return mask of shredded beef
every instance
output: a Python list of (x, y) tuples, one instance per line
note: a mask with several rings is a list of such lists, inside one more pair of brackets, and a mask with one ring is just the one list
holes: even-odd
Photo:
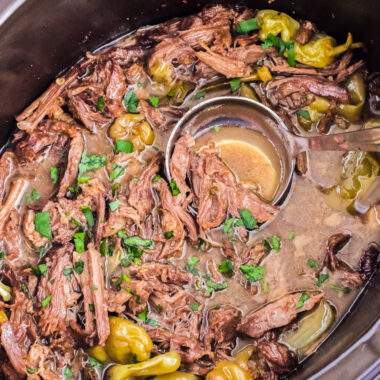
[(360, 268), (359, 272), (363, 281), (367, 281), (371, 278), (372, 274), (377, 272), (380, 267), (380, 249), (378, 245), (373, 242), (364, 252), (360, 260)]
[(296, 306), (302, 294), (300, 292), (287, 295), (278, 300), (271, 303), (256, 311), (245, 316), (237, 328), (238, 331), (247, 335), (253, 338), (257, 338), (261, 336), (266, 332), (272, 329), (284, 326), (290, 323), (296, 318), (297, 314), (303, 311), (310, 310), (322, 299), (324, 293), (310, 293), (308, 294), (310, 298), (305, 301), (302, 307), (297, 308)]

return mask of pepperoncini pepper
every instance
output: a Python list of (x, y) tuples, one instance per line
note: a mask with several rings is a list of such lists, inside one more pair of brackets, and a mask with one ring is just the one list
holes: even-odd
[(0, 334), (1, 332), (1, 325), (2, 323), (7, 321), (8, 319), (6, 313), (4, 311), (0, 310)]
[(126, 140), (132, 142), (135, 150), (140, 150), (144, 149), (145, 145), (152, 145), (155, 137), (153, 130), (145, 119), (144, 115), (140, 114), (123, 114), (117, 118), (111, 126), (109, 130), (109, 136), (114, 140)]
[(348, 32), (348, 36), (346, 41), (344, 45), (335, 46), (336, 42), (334, 38), (327, 36), (315, 39), (306, 44), (302, 45), (298, 42), (294, 42), (294, 46), (295, 58), (298, 62), (315, 67), (320, 68), (324, 67), (330, 64), (334, 61), (334, 57), (348, 50), (349, 48), (362, 46), (359, 44), (353, 44), (352, 34)]
[(12, 289), (8, 286), (0, 282), (0, 295), (5, 303), (11, 300), (12, 296)]
[(337, 194), (342, 198), (348, 200), (354, 200), (360, 192), (365, 191), (375, 179), (379, 172), (379, 165), (375, 159), (367, 152), (349, 152), (344, 155), (342, 160), (343, 168), (340, 182), (336, 187)]
[(280, 35), (282, 40), (286, 42), (291, 40), (294, 37), (300, 26), (300, 24), (294, 19), (285, 13), (278, 12), (274, 10), (262, 10), (257, 13), (256, 18), (260, 27), (259, 37), (263, 42), (270, 33), (276, 36)]
[(152, 376), (163, 375), (171, 373), (176, 371), (179, 367), (181, 362), (179, 354), (173, 351), (155, 357), (149, 360), (136, 364), (120, 365), (116, 365), (110, 368), (110, 369), (107, 373), (107, 380), (132, 380), (136, 376)]
[[(127, 364), (136, 361), (140, 362), (149, 359), (153, 343), (143, 328), (129, 321), (122, 318), (112, 316), (109, 317), (110, 333), (105, 345), (104, 350), (107, 356), (114, 362), (122, 364)], [(96, 358), (102, 361), (100, 358), (95, 356), (92, 351), (92, 355)]]
[(152, 380), (199, 380), (200, 378), (194, 374), (177, 371), (172, 373), (164, 375), (154, 377), (154, 379)]
[(351, 122), (355, 122), (360, 120), (362, 112), (363, 107), (366, 99), (366, 92), (365, 85), (363, 77), (361, 73), (357, 72), (350, 77), (347, 81), (345, 85), (350, 99), (350, 104), (339, 104), (334, 108), (333, 112)]
[(212, 371), (207, 374), (206, 380), (250, 380), (250, 376), (248, 372), (242, 368), (237, 364), (231, 361), (220, 361)]

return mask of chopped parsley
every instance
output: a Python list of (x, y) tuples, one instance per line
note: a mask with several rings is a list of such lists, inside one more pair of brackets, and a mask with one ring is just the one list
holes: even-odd
[(89, 304), (89, 310), (92, 312), (96, 311), (95, 310), (95, 305), (93, 304)]
[(119, 141), (116, 141), (114, 149), (116, 154), (117, 153), (121, 152), (128, 153), (132, 153), (133, 151), (133, 143), (129, 141), (121, 140), (117, 140)]
[(315, 285), (319, 287), (329, 278), (329, 275), (327, 274), (320, 274), (320, 276), (319, 276), (317, 281)]
[(115, 286), (117, 290), (120, 290), (121, 288), (121, 284), (124, 282), (131, 282), (131, 279), (126, 275), (121, 275), (115, 283)]
[(94, 358), (90, 356), (89, 355), (88, 360), (89, 364), (93, 367), (98, 368), (102, 367), (102, 365), (99, 361)]
[(50, 296), (49, 294), (45, 299), (43, 299), (41, 303), (42, 307), (46, 307), (50, 302), (52, 298), (51, 294)]
[(251, 230), (255, 228), (257, 224), (257, 220), (255, 219), (249, 209), (239, 209), (238, 211), (240, 215), (242, 221), (245, 227), (249, 230)]
[(73, 235), (75, 247), (75, 251), (78, 253), (82, 253), (85, 252), (85, 241), (84, 243), (85, 237), (85, 232), (80, 232)]
[(143, 321), (144, 323), (155, 327), (156, 325), (157, 327), (157, 321), (153, 319), (148, 318), (148, 311), (147, 306), (142, 312), (137, 315), (139, 319)]
[(5, 252), (3, 251), (1, 252), (0, 253), (0, 260), (3, 260), (5, 256)]
[(95, 224), (94, 219), (91, 209), (87, 206), (82, 206), (81, 209), (86, 218), (88, 225), (91, 229)]
[(316, 260), (309, 258), (308, 260), (307, 258), (307, 263), (310, 268), (315, 269), (313, 268), (318, 268), (320, 266), (318, 262)]
[(227, 288), (227, 284), (224, 280), (221, 284), (219, 283), (215, 283), (214, 281), (208, 280), (207, 279), (206, 284), (208, 287), (207, 291), (206, 289), (206, 294), (210, 294), (211, 293), (214, 291), (222, 290)]
[(96, 109), (98, 110), (96, 111), (101, 111), (104, 107), (105, 106), (105, 102), (104, 97), (98, 97)]
[(197, 92), (194, 97), (197, 100), (205, 98), (206, 94), (204, 91), (199, 91), (201, 92)]
[(252, 18), (241, 22), (237, 25), (236, 29), (237, 33), (242, 34), (246, 34), (252, 31), (259, 29), (257, 20), (256, 18)]
[(50, 167), (50, 176), (53, 182), (53, 184), (56, 184), (58, 180), (59, 173), (59, 169), (56, 167)]
[(120, 201), (118, 200), (114, 200), (116, 201), (113, 201), (109, 203), (109, 208), (110, 206), (111, 211), (115, 211), (119, 206), (120, 205)]
[(50, 215), (48, 211), (42, 211), (44, 212), (36, 213), (35, 216), (35, 230), (37, 231), (43, 236), (49, 239), (52, 239), (52, 235), (50, 225)]
[(27, 193), (26, 192), (25, 199), (27, 204), (29, 204), (31, 202), (31, 198), (29, 194)]
[(27, 368), (27, 373), (32, 374), (34, 374), (38, 372), (38, 369), (35, 369)]
[(106, 156), (99, 156), (95, 154), (93, 154), (90, 156), (88, 156), (86, 151), (83, 151), (81, 159), (81, 161), (78, 166), (79, 170), (79, 175), (81, 175), (85, 172), (92, 170), (97, 169), (105, 165), (106, 163)]
[(205, 246), (205, 242), (202, 238), (198, 238), (197, 241), (197, 249), (199, 250), (203, 250), (204, 244)]
[(192, 257), (188, 258), (185, 268), (186, 271), (195, 275), (198, 275), (198, 271), (196, 270), (195, 265), (199, 262), (199, 258), (195, 257)]
[(269, 291), (268, 290), (268, 285), (267, 281), (263, 281), (262, 286), (262, 290), (265, 292)]
[(246, 279), (250, 282), (255, 282), (260, 280), (263, 279), (263, 276), (266, 272), (266, 268), (263, 266), (259, 266), (243, 265), (238, 269), (245, 275)]
[(307, 293), (303, 292), (300, 297), (296, 305), (297, 310), (298, 309), (303, 307), (306, 300), (310, 299), (310, 297)]
[(157, 108), (159, 104), (159, 97), (155, 96), (154, 97), (150, 97), (149, 100), (152, 106)]
[(160, 175), (156, 175), (153, 179), (152, 182), (155, 183), (159, 181), (161, 177)]
[(219, 126), (221, 125), (215, 125), (214, 127), (213, 125), (213, 130), (214, 128), (215, 132), (219, 132), (221, 127)]
[(309, 121), (311, 121), (311, 117), (309, 111), (305, 110), (300, 110), (296, 111), (296, 114)]
[(276, 47), (280, 49), (279, 55), (282, 57), (287, 49), (288, 59), (288, 64), (293, 67), (295, 66), (295, 61), (294, 42), (292, 41), (287, 42), (283, 41), (280, 37), (276, 36), (271, 33), (269, 33), (266, 38), (263, 44), (261, 45), (263, 49), (265, 49), (269, 47)]
[(46, 264), (39, 264), (38, 267), (39, 271), (41, 274), (42, 275), (46, 275), (48, 270), (48, 268)]
[(290, 240), (293, 240), (295, 237), (295, 232), (293, 231), (291, 231), (288, 236), (289, 241)]
[(39, 200), (40, 198), (40, 196), (38, 192), (34, 189), (32, 191), (32, 199), (35, 200)]
[(70, 279), (71, 278), (72, 268), (66, 268), (64, 269), (63, 270), (63, 275), (68, 279)]
[(234, 243), (236, 240), (233, 229), (236, 218), (232, 217), (233, 218), (226, 219), (223, 223), (223, 232), (228, 234), (231, 242)]
[(351, 290), (350, 288), (346, 287), (342, 287), (332, 284), (328, 284), (327, 287), (334, 290), (341, 291), (346, 294), (350, 292)]
[(240, 86), (240, 78), (236, 78), (232, 79), (229, 83), (230, 83), (231, 90), (234, 92), (238, 90)]
[(277, 252), (280, 250), (281, 245), (281, 241), (279, 237), (275, 236), (272, 237), (267, 239), (266, 238), (263, 242), (264, 246), (264, 251), (267, 252), (270, 250), (273, 250)]
[(114, 163), (112, 166), (112, 172), (110, 174), (110, 179), (112, 183), (116, 178), (117, 178), (123, 175), (125, 171), (125, 168)]
[(166, 231), (164, 234), (165, 238), (168, 239), (172, 238), (174, 236), (174, 232), (172, 231)]
[(92, 178), (89, 176), (81, 176), (83, 177), (79, 177), (77, 178), (78, 184), (82, 184), (87, 182)]
[(150, 248), (152, 245), (152, 240), (148, 239), (143, 239), (138, 236), (134, 236), (132, 237), (128, 237), (123, 240), (125, 245), (128, 246), (135, 247), (139, 247)]
[(74, 269), (76, 273), (81, 274), (83, 273), (84, 267), (84, 262), (81, 260), (79, 260), (74, 263)]
[(176, 181), (172, 180), (171, 179), (169, 186), (170, 184), (170, 186), (173, 196), (178, 196), (176, 195), (180, 194), (180, 192), (179, 188), (177, 186)]
[(84, 226), (77, 220), (75, 218), (71, 217), (70, 220), (71, 224), (72, 223), (76, 226), (83, 231), (84, 230)]
[(65, 367), (64, 371), (64, 375), (66, 378), (70, 378), (72, 377), (72, 373), (68, 367)]
[(107, 245), (108, 239), (106, 238), (104, 238), (101, 240), (100, 249), (101, 256), (106, 256), (107, 254)]
[(136, 113), (139, 102), (139, 100), (133, 90), (131, 90), (125, 94), (124, 99), (124, 103), (128, 111), (132, 113)]
[(194, 311), (198, 311), (199, 307), (199, 303), (198, 302), (194, 302), (190, 307), (191, 310)]
[(234, 266), (231, 260), (227, 259), (225, 260), (223, 260), (219, 266), (218, 269), (220, 273), (224, 273), (228, 275), (233, 275), (234, 271)]

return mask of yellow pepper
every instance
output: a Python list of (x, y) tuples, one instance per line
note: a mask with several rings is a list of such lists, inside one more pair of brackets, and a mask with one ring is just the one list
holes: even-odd
[(91, 357), (95, 358), (97, 360), (102, 363), (111, 363), (112, 361), (107, 354), (106, 349), (100, 346), (96, 346), (91, 348), (88, 351)]
[(339, 104), (334, 108), (333, 112), (351, 122), (355, 122), (360, 120), (362, 112), (363, 107), (366, 99), (366, 92), (365, 85), (363, 77), (361, 73), (357, 72), (350, 77), (346, 82), (345, 86), (349, 95), (350, 104)]
[(8, 320), (6, 313), (4, 311), (0, 311), (0, 334), (1, 332), (1, 324), (6, 321)]
[(151, 359), (137, 364), (121, 365), (116, 365), (110, 368), (110, 369), (107, 373), (107, 380), (132, 380), (136, 376), (154, 376), (168, 374), (176, 371), (179, 367), (181, 363), (180, 357), (178, 353), (173, 351), (155, 357)]
[(250, 380), (250, 376), (248, 372), (242, 368), (237, 364), (231, 361), (220, 361), (212, 371), (207, 374), (206, 380)]
[(11, 295), (12, 291), (10, 287), (6, 285), (1, 282), (0, 283), (0, 295), (2, 298), (4, 302), (6, 302), (10, 301), (12, 297)]
[(143, 328), (129, 321), (122, 318), (112, 316), (109, 317), (110, 333), (104, 348), (106, 353), (111, 360), (117, 363), (124, 364), (130, 363), (136, 361), (140, 362), (149, 359), (152, 348), (152, 342)]
[(145, 145), (152, 145), (154, 141), (155, 135), (152, 129), (148, 123), (145, 119), (144, 115), (140, 114), (123, 114), (117, 118), (111, 126), (109, 130), (109, 136), (114, 140), (126, 140), (132, 142), (135, 150), (140, 150), (144, 149)]
[(356, 199), (359, 193), (366, 190), (374, 180), (379, 172), (379, 165), (375, 159), (367, 152), (349, 152), (344, 155), (342, 160), (343, 168), (340, 182), (336, 187), (337, 194), (343, 199), (350, 200)]
[(272, 76), (270, 71), (267, 66), (257, 67), (257, 73), (260, 80), (265, 84), (270, 80), (272, 79)]
[(278, 12), (274, 10), (262, 10), (257, 13), (256, 18), (260, 27), (259, 36), (262, 41), (266, 41), (265, 40), (269, 33), (271, 33), (274, 35), (281, 35), (281, 39), (286, 42), (290, 41), (294, 37), (300, 26), (300, 24), (294, 19), (285, 13)]
[(353, 41), (351, 33), (349, 33), (345, 44), (336, 46), (336, 42), (334, 38), (327, 36), (315, 39), (306, 44), (302, 45), (295, 41), (294, 44), (295, 59), (299, 62), (308, 65), (319, 68), (325, 67), (333, 62), (335, 57), (336, 56), (346, 51), (350, 48), (357, 47), (361, 46), (361, 44), (353, 44)]
[(252, 99), (256, 101), (260, 101), (259, 100), (254, 91), (248, 84), (242, 83), (240, 86), (240, 96), (245, 97)]
[(173, 65), (167, 62), (157, 59), (150, 65), (150, 69), (153, 81), (159, 83), (169, 86), (172, 85), (175, 79), (175, 74)]
[(200, 378), (194, 374), (177, 371), (170, 374), (163, 375), (154, 377), (154, 379), (152, 380), (199, 380)]

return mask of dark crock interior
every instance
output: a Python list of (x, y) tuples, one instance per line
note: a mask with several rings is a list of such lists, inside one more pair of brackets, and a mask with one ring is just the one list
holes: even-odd
[[(58, 73), (77, 61), (88, 50), (93, 50), (105, 43), (142, 25), (157, 23), (176, 16), (182, 16), (195, 12), (203, 6), (212, 2), (208, 0), (106, 0), (0, 0), (0, 128), (0, 147), (5, 145), (15, 125), (14, 116), (18, 113), (44, 90)], [(350, 312), (330, 337), (315, 354), (308, 358), (291, 377), (297, 379), (305, 379), (313, 375), (327, 379), (346, 378), (344, 380), (362, 378), (373, 379), (380, 371), (380, 365), (375, 363), (379, 359), (380, 341), (379, 315), (380, 311), (380, 274), (376, 275), (362, 294)], [(340, 42), (345, 40), (347, 31), (351, 31), (357, 41), (363, 41), (367, 48), (366, 57), (369, 67), (374, 72), (380, 65), (380, 35), (377, 30), (380, 17), (380, 3), (372, 0), (333, 0), (321, 0), (317, 1), (303, 0), (277, 0), (269, 5), (265, 0), (256, 0), (243, 3), (254, 8), (273, 8), (316, 22), (320, 28), (337, 38)], [(241, 3), (241, 1), (227, 1), (219, 0), (218, 3)]]

